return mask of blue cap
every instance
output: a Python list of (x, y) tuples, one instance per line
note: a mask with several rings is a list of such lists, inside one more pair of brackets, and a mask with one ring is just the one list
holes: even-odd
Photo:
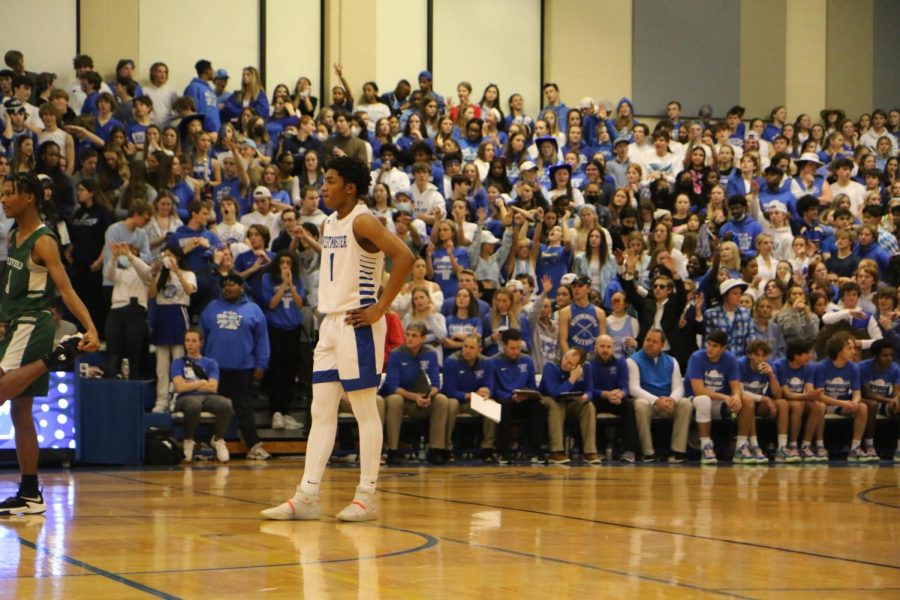
[(227, 70), (223, 69), (219, 69), (215, 71), (213, 79), (228, 79), (229, 77)]
[(629, 138), (620, 136), (621, 137), (617, 137), (614, 141), (613, 146), (614, 147), (620, 143), (623, 143), (630, 144), (630, 142)]
[(430, 81), (434, 80), (433, 79), (432, 73), (428, 70), (423, 70), (419, 72), (418, 78), (424, 78)]

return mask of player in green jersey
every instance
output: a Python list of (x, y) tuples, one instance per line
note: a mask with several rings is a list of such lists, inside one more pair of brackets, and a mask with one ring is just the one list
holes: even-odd
[[(2, 185), (2, 207), (6, 216), (15, 220), (16, 226), (11, 232), (6, 270), (0, 283), (0, 321), (7, 323), (6, 334), (0, 342), (0, 404), (12, 401), (11, 415), (15, 431), (16, 450), (21, 473), (21, 482), (17, 494), (0, 503), (0, 514), (39, 514), (47, 510), (38, 483), (38, 444), (32, 412), (33, 397), (47, 395), (50, 371), (70, 369), (77, 354), (96, 350), (99, 346), (97, 331), (85, 306), (75, 293), (60, 260), (59, 249), (54, 232), (42, 222), (40, 206), (44, 195), (41, 185), (35, 175), (18, 173), (6, 177)], [(85, 333), (65, 338), (53, 349), (54, 324), (50, 310), (56, 289), (67, 307), (85, 328)]]

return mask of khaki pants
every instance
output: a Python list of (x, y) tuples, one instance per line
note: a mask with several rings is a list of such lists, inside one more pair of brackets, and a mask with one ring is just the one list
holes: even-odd
[(642, 452), (645, 456), (654, 455), (653, 441), (651, 431), (651, 420), (654, 416), (664, 418), (674, 419), (671, 445), (671, 449), (676, 452), (682, 453), (686, 452), (688, 433), (692, 411), (692, 404), (689, 398), (681, 398), (677, 402), (673, 413), (666, 413), (659, 410), (645, 399), (635, 399), (635, 416)]
[[(455, 429), (457, 416), (459, 413), (466, 414), (479, 414), (473, 411), (469, 402), (465, 402), (460, 406), (459, 401), (454, 398), (449, 398), (446, 441), (447, 443), (447, 449), (453, 449), (453, 442), (452, 437)], [(496, 435), (497, 424), (492, 420), (479, 415), (482, 419), (482, 439), (480, 445), (480, 449), (493, 449)]]
[(582, 450), (584, 454), (597, 453), (596, 444), (596, 409), (591, 402), (582, 403), (575, 401), (561, 402), (547, 396), (542, 396), (542, 403), (548, 408), (548, 429), (551, 452), (565, 452), (564, 437), (564, 425), (566, 420), (577, 420), (582, 438), (583, 444)]
[(397, 450), (399, 443), (400, 432), (403, 416), (419, 417), (430, 416), (429, 449), (446, 449), (446, 441), (449, 400), (444, 394), (438, 394), (432, 398), (431, 405), (423, 408), (418, 406), (412, 401), (408, 401), (398, 394), (392, 394), (385, 397), (387, 444), (389, 450)]

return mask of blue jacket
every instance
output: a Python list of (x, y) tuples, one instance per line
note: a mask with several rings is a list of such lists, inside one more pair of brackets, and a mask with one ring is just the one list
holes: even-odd
[(577, 381), (573, 384), (569, 379), (569, 373), (562, 370), (560, 365), (549, 361), (544, 364), (539, 391), (544, 395), (555, 398), (561, 394), (575, 392), (583, 392), (590, 398), (593, 392), (592, 375), (592, 371), (589, 365), (584, 365), (582, 378)]
[(501, 353), (490, 359), (491, 365), (487, 375), (488, 387), (492, 392), (492, 398), (498, 401), (508, 401), (515, 389), (527, 389), (536, 390), (537, 386), (535, 378), (535, 368), (533, 360), (529, 356), (521, 354), (517, 360), (511, 361)]
[(203, 354), (217, 361), (221, 370), (247, 370), (257, 368), (264, 369), (268, 366), (270, 351), (266, 319), (260, 307), (243, 296), (238, 302), (232, 303), (220, 298), (213, 301), (202, 311), (200, 318), (200, 327), (205, 341)]
[(493, 363), (481, 354), (472, 366), (468, 365), (462, 357), (461, 353), (457, 352), (444, 359), (442, 392), (449, 398), (454, 398), (461, 402), (466, 402), (466, 394), (477, 390), (482, 387), (487, 387), (487, 373)]
[(861, 244), (857, 244), (854, 253), (860, 260), (865, 259), (870, 259), (875, 261), (878, 267), (880, 277), (884, 277), (887, 273), (888, 266), (890, 261), (890, 256), (883, 250), (876, 240), (866, 248)]
[[(223, 121), (228, 121), (239, 117), (244, 108), (240, 90), (236, 91), (229, 96), (221, 112), (221, 117)], [(262, 90), (255, 99), (249, 102), (249, 107), (254, 109), (258, 115), (268, 120), (270, 111), (268, 99)]]
[(394, 394), (399, 387), (411, 391), (420, 373), (425, 371), (433, 387), (440, 388), (440, 368), (437, 355), (434, 351), (427, 349), (423, 346), (420, 352), (414, 356), (405, 345), (390, 352), (385, 380), (379, 392), (383, 395)]
[(221, 122), (215, 92), (208, 82), (195, 77), (184, 90), (184, 96), (189, 97), (193, 99), (198, 113), (204, 115), (203, 131), (218, 132), (221, 127)]
[(619, 390), (623, 391), (627, 396), (629, 392), (628, 369), (625, 357), (613, 358), (607, 362), (603, 361), (598, 357), (588, 363), (591, 372), (592, 382), (593, 400), (596, 402), (602, 399), (601, 392), (608, 391)]

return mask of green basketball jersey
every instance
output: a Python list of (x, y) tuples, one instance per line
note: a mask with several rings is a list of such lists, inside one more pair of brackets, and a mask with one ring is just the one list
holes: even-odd
[(12, 230), (10, 237), (10, 244), (0, 304), (0, 321), (10, 321), (26, 313), (49, 310), (55, 293), (55, 286), (47, 268), (34, 262), (32, 258), (32, 252), (36, 242), (41, 237), (47, 235), (55, 238), (52, 230), (42, 224), (30, 237), (17, 247), (18, 230)]

